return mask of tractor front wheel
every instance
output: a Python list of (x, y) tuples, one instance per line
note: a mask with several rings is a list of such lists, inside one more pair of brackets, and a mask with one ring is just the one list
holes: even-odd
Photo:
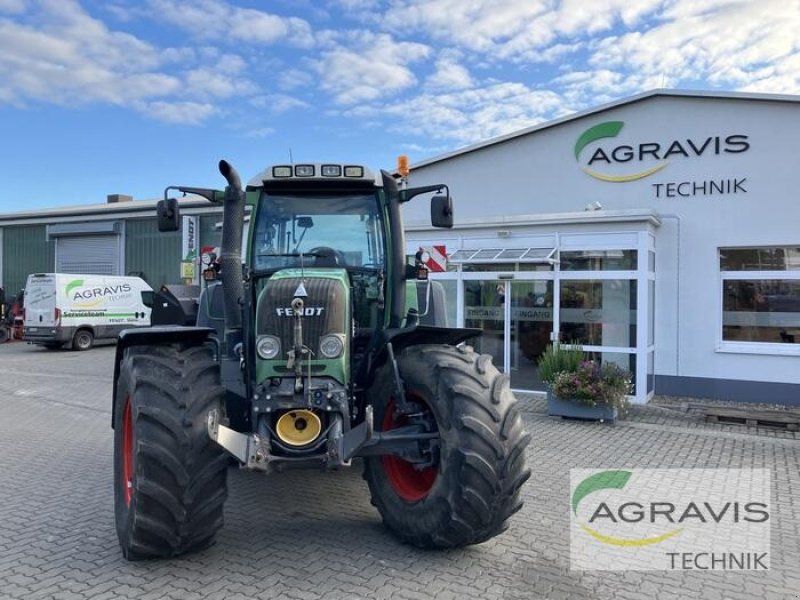
[(126, 349), (120, 366), (114, 418), (114, 496), (117, 534), (124, 556), (129, 560), (174, 556), (209, 546), (223, 523), (223, 505), (227, 495), (227, 459), (219, 447), (208, 437), (206, 423), (209, 410), (218, 409), (224, 414), (225, 389), (220, 385), (219, 368), (209, 347), (174, 345), (134, 346)]
[(476, 354), (471, 348), (442, 345), (423, 345), (406, 348), (398, 358), (400, 373), (405, 385), (406, 400), (418, 408), (412, 415), (398, 414), (391, 369), (387, 366), (378, 376), (370, 396), (374, 409), (376, 428), (385, 431), (416, 423), (429, 423), (427, 430), (438, 433), (438, 448), (432, 449), (430, 465), (416, 465), (392, 455), (369, 457), (365, 460), (365, 474), (374, 504), (380, 513), (386, 526), (403, 541), (421, 547), (458, 547), (484, 542), (507, 529), (507, 520), (521, 508), (519, 490), (531, 474), (525, 465), (524, 450), (531, 437), (524, 430), (508, 379), (492, 365), (490, 356)]

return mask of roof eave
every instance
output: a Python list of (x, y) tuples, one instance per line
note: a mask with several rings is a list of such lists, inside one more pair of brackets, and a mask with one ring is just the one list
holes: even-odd
[(736, 92), (726, 92), (695, 90), (684, 90), (660, 88), (644, 92), (559, 118), (534, 125), (530, 127), (475, 143), (462, 148), (415, 163), (410, 168), (412, 172), (449, 159), (476, 151), (536, 132), (554, 127), (623, 106), (636, 103), (656, 97), (678, 97), (720, 99), (728, 99), (775, 102), (789, 102), (800, 103), (800, 96), (795, 95)]

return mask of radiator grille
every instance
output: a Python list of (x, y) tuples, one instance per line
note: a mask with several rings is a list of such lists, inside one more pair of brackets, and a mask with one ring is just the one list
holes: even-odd
[[(331, 333), (346, 333), (346, 292), (341, 280), (325, 278), (307, 278), (304, 284), (308, 296), (304, 299), (306, 314), (303, 319), (303, 341), (315, 354), (319, 358), (319, 339), (324, 335)], [(301, 277), (270, 280), (261, 295), (258, 308), (258, 335), (268, 334), (277, 336), (281, 341), (281, 358), (286, 357), (286, 352), (292, 348), (294, 343), (294, 319), (291, 312), (291, 304), (296, 290), (301, 282)]]

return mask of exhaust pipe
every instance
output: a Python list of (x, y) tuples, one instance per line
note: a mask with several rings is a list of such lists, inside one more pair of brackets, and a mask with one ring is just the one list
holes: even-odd
[[(241, 260), (241, 252), (244, 221), (245, 197), (238, 172), (226, 160), (219, 160), (219, 171), (228, 183), (224, 194), (222, 239), (220, 250), (220, 262), (225, 314), (226, 338), (232, 341), (239, 336), (242, 329), (242, 301), (244, 293)], [(228, 345), (230, 351), (232, 344)]]

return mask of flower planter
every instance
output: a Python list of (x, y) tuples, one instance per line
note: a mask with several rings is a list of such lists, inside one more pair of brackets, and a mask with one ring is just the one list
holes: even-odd
[(549, 391), (547, 393), (547, 403), (548, 415), (576, 419), (613, 422), (616, 420), (618, 412), (615, 407), (603, 406), (591, 406), (576, 400), (564, 399), (557, 397)]

